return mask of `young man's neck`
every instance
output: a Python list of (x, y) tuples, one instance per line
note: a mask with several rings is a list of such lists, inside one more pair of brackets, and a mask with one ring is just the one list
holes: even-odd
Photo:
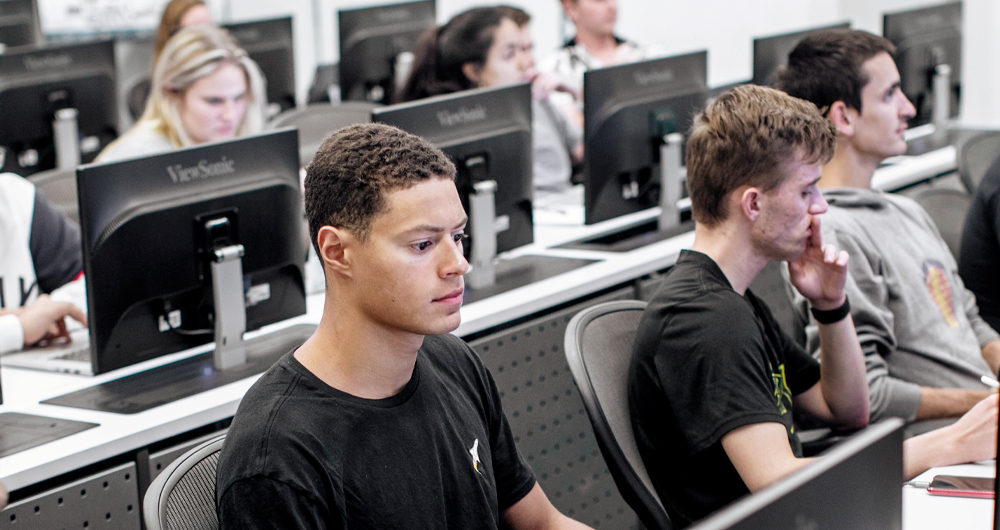
[(609, 66), (613, 64), (617, 52), (618, 42), (613, 34), (602, 34), (583, 31), (578, 31), (575, 38), (576, 43), (583, 46), (590, 54), (602, 61), (604, 64)]
[(818, 185), (822, 188), (837, 188), (844, 187), (869, 189), (871, 185), (874, 173), (881, 161), (865, 155), (854, 148), (842, 137), (838, 136), (834, 157), (822, 169), (822, 175)]
[(315, 375), (332, 387), (352, 395), (367, 399), (380, 399), (390, 397), (403, 390), (412, 377), (418, 351), (423, 341), (424, 336), (388, 328), (368, 318), (353, 305), (334, 302), (340, 297), (330, 294), (329, 285), (323, 315), (317, 330), (309, 340), (295, 352), (296, 359)]
[(723, 223), (710, 228), (698, 223), (695, 230), (695, 242), (691, 249), (707, 255), (718, 265), (735, 291), (743, 296), (750, 284), (767, 264), (768, 260), (756, 253), (750, 243), (749, 233), (741, 227), (735, 226), (731, 223)]

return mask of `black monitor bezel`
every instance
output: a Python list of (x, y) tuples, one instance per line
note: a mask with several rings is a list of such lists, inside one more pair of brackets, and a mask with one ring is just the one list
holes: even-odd
[[(418, 0), (416, 1), (349, 9), (340, 9), (337, 14), (339, 55), (338, 76), (343, 101), (358, 100), (371, 101), (365, 97), (356, 97), (365, 90), (357, 86), (378, 80), (366, 79), (362, 71), (365, 65), (375, 61), (357, 47), (368, 39), (391, 37), (400, 34), (410, 34), (415, 48), (420, 36), (428, 29), (436, 26), (436, 0)], [(397, 88), (392, 82), (389, 87), (384, 87), (384, 95), (381, 100), (372, 102), (386, 104), (394, 101)], [(400, 21), (393, 23), (383, 23), (377, 21), (381, 17), (391, 16)], [(358, 59), (353, 58), (355, 54), (360, 55)]]
[[(882, 34), (897, 47), (894, 56), (900, 75), (901, 89), (914, 106), (918, 114), (908, 123), (912, 127), (930, 122), (930, 110), (924, 107), (923, 101), (927, 99), (931, 93), (932, 83), (927, 75), (922, 87), (911, 87), (912, 79), (921, 77), (919, 73), (908, 71), (909, 68), (928, 70), (931, 64), (907, 65), (906, 54), (911, 50), (945, 38), (957, 39), (958, 64), (950, 64), (951, 101), (950, 118), (958, 117), (961, 93), (962, 51), (962, 20), (964, 13), (962, 2), (958, 1), (908, 10), (884, 13), (882, 20)], [(926, 25), (920, 22), (933, 15), (944, 17), (945, 23), (935, 28), (930, 34)], [(957, 24), (951, 23), (953, 18), (957, 16)], [(910, 27), (916, 23), (919, 27)]]
[[(81, 154), (82, 162), (90, 162), (116, 137), (118, 124), (117, 77), (113, 40), (102, 39), (88, 42), (21, 46), (10, 48), (4, 53), (0, 53), (0, 99), (7, 91), (51, 85), (65, 85), (86, 80), (94, 80), (107, 86), (107, 90), (96, 90), (89, 96), (96, 96), (102, 103), (82, 105), (75, 101), (73, 106), (78, 110), (77, 123), (81, 136), (93, 136), (103, 140), (97, 149)], [(52, 153), (42, 153), (38, 165), (26, 170), (17, 164), (13, 150), (8, 148), (7, 161), (1, 169), (26, 176), (55, 168), (54, 140), (51, 121), (46, 121), (45, 126), (50, 134)], [(35, 71), (29, 65), (28, 57), (44, 58), (52, 62), (53, 66), (40, 68)], [(17, 116), (3, 116), (6, 122), (17, 121)], [(0, 135), (0, 141), (10, 128), (6, 125)], [(51, 158), (52, 166), (43, 162)], [(43, 119), (40, 115), (33, 119)], [(12, 138), (18, 133), (10, 133)]]
[[(111, 352), (110, 339), (129, 311), (156, 298), (169, 299), (179, 292), (156, 293), (155, 298), (125, 299), (125, 306), (115, 297), (124, 297), (114, 270), (95, 271), (95, 254), (100, 255), (103, 244), (120, 245), (113, 235), (131, 222), (138, 222), (171, 208), (194, 208), (219, 212), (217, 206), (200, 206), (207, 203), (227, 203), (227, 197), (243, 193), (259, 193), (267, 189), (278, 189), (292, 211), (288, 213), (290, 222), (283, 230), (295, 234), (268, 247), (268, 256), (262, 259), (263, 253), (243, 257), (245, 278), (257, 273), (278, 275), (281, 271), (298, 270), (282, 277), (281, 286), (292, 285), (292, 292), (276, 293), (282, 314), (247, 315), (247, 330), (305, 313), (304, 265), (306, 239), (299, 178), (298, 133), (296, 129), (283, 129), (256, 136), (190, 147), (163, 154), (102, 164), (88, 164), (77, 169), (77, 179), (84, 264), (88, 304), (92, 370), (98, 374), (170, 353), (160, 345), (126, 344), (127, 353)], [(198, 166), (202, 161), (215, 162), (228, 154), (238, 169), (226, 175), (175, 183), (169, 168)], [(209, 342), (214, 338), (211, 332), (175, 338), (177, 351)], [(201, 299), (211, 302), (211, 283), (203, 277), (196, 285), (187, 285), (180, 295), (197, 297), (201, 288)], [(206, 276), (207, 263), (187, 261), (180, 264), (188, 274), (195, 268), (199, 276)], [(194, 218), (174, 229), (191, 236)], [(283, 261), (260, 268), (260, 263), (275, 259)], [(244, 233), (241, 243), (248, 245), (249, 234)], [(108, 247), (113, 257), (122, 250)], [(135, 180), (122, 180), (123, 176), (136, 175)], [(127, 262), (121, 266), (132, 268), (139, 265)], [(156, 270), (164, 267), (158, 260)]]
[[(604, 153), (611, 144), (598, 136), (611, 118), (625, 109), (671, 101), (693, 100), (697, 101), (688, 116), (682, 116), (677, 131), (687, 136), (693, 116), (703, 107), (708, 96), (707, 77), (707, 50), (590, 70), (584, 73), (584, 161), (583, 165), (585, 224), (593, 224), (653, 207), (659, 204), (630, 203), (623, 200), (606, 208), (600, 200), (605, 187), (618, 175), (599, 174), (600, 165), (622, 156), (621, 147), (638, 150), (630, 156), (647, 165), (650, 172), (648, 186), (659, 189), (659, 152), (654, 153), (651, 125), (645, 121), (635, 127), (647, 131), (642, 142), (626, 142), (614, 148), (615, 155)], [(637, 161), (629, 161), (630, 168), (618, 168), (632, 171), (640, 168)], [(645, 85), (640, 84), (640, 79), (654, 79)], [(648, 148), (648, 156), (638, 152)]]

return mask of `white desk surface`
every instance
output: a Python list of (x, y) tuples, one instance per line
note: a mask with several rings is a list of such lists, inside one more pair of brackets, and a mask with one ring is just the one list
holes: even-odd
[[(903, 530), (993, 530), (995, 501), (988, 499), (983, 499), (937, 496), (928, 494), (924, 488), (903, 487)], [(947, 475), (989, 477), (995, 477), (995, 461), (989, 461), (980, 463), (934, 468), (920, 475), (914, 480), (928, 482), (936, 475)]]
[[(211, 350), (211, 344), (199, 348), (159, 358), (96, 377), (89, 377), (7, 368), (1, 369), (4, 404), (0, 406), (0, 412), (15, 412), (97, 423), (101, 426), (45, 444), (0, 459), (0, 480), (12, 491), (127, 452), (234, 415), (241, 398), (257, 377), (252, 377), (137, 414), (126, 415), (40, 404), (44, 400)], [(527, 254), (603, 259), (598, 262), (540, 282), (470, 304), (462, 308), (462, 324), (455, 333), (460, 336), (469, 335), (671, 266), (682, 248), (691, 247), (694, 233), (688, 233), (626, 253), (606, 253), (590, 251), (547, 249), (552, 246), (655, 218), (660, 210), (655, 208), (592, 226), (583, 226), (582, 191), (578, 186), (567, 195), (539, 197), (537, 201), (535, 243), (516, 251), (512, 256)], [(904, 161), (905, 171), (890, 166), (879, 170), (876, 178), (884, 189), (915, 175), (944, 172), (955, 167), (955, 151), (946, 149)], [(272, 329), (295, 323), (317, 323), (322, 312), (323, 296), (319, 294), (308, 297), (306, 315), (268, 327)]]

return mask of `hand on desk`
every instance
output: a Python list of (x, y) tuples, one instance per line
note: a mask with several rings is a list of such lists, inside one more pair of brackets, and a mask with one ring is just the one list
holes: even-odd
[(70, 317), (86, 326), (87, 322), (84, 312), (72, 304), (65, 302), (58, 302), (53, 300), (47, 295), (43, 294), (30, 305), (3, 312), (16, 315), (21, 323), (24, 335), (24, 345), (29, 346), (43, 340), (53, 340), (61, 338), (69, 338), (64, 318)]
[(2, 482), (0, 482), (0, 511), (6, 507), (8, 499), (8, 492)]
[(995, 458), (997, 454), (998, 410), (1000, 395), (993, 393), (974, 406), (954, 424), (908, 439), (904, 444), (904, 457), (905, 477), (908, 481), (930, 468), (973, 462)]

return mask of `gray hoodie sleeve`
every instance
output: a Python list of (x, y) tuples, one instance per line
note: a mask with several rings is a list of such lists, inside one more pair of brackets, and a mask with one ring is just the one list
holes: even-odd
[[(865, 359), (870, 399), (870, 419), (874, 422), (886, 417), (899, 417), (908, 422), (915, 420), (921, 397), (921, 391), (919, 385), (890, 376), (885, 358), (893, 354), (898, 343), (894, 334), (894, 315), (887, 306), (888, 290), (882, 271), (886, 264), (874, 250), (866, 249), (848, 233), (823, 229), (824, 242), (834, 244), (838, 249), (847, 251), (850, 255), (848, 276), (845, 287), (851, 306), (851, 313)], [(816, 358), (820, 358), (818, 324), (810, 315), (807, 330), (808, 349)], [(806, 302), (799, 294), (797, 298), (800, 310), (806, 311)]]

